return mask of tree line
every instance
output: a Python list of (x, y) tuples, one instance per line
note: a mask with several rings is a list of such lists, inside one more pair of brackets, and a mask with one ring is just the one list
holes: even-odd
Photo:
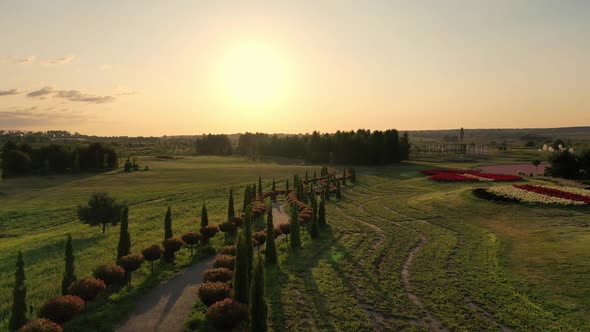
[(2, 164), (2, 177), (5, 178), (38, 174), (61, 173), (72, 172), (100, 172), (114, 169), (118, 167), (118, 158), (117, 153), (114, 148), (97, 142), (82, 146), (76, 146), (61, 144), (52, 144), (35, 147), (27, 143), (16, 144), (10, 140), (3, 145), (1, 152)]
[(203, 155), (231, 155), (233, 151), (232, 145), (230, 140), (227, 135), (219, 134), (218, 135), (208, 134), (196, 139), (194, 142), (194, 146), (196, 154)]
[(356, 131), (338, 131), (332, 134), (314, 131), (312, 134), (283, 136), (260, 133), (246, 133), (239, 136), (238, 143), (238, 153), (247, 156), (278, 156), (294, 158), (302, 158), (309, 162), (318, 163), (363, 164), (389, 164), (409, 159), (410, 143), (407, 132), (400, 136), (397, 130), (393, 129), (382, 131), (373, 131), (360, 129)]

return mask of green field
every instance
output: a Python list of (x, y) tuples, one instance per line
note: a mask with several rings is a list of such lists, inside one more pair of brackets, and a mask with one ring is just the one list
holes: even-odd
[[(467, 168), (476, 164), (450, 164), (405, 163), (395, 166), (358, 169), (359, 181), (346, 187), (342, 200), (328, 202), (326, 211), (331, 228), (317, 240), (304, 239), (304, 249), (298, 254), (290, 253), (281, 242), (281, 268), (266, 270), (271, 330), (280, 330), (285, 326), (290, 330), (428, 330), (440, 326), (452, 331), (495, 330), (506, 328), (517, 330), (590, 330), (590, 231), (590, 210), (503, 204), (479, 200), (471, 195), (471, 189), (483, 184), (432, 183), (419, 173), (421, 169), (445, 166)], [(0, 297), (11, 299), (16, 250), (22, 249), (25, 255), (29, 301), (37, 307), (44, 300), (59, 293), (63, 263), (62, 251), (67, 232), (74, 237), (78, 277), (88, 276), (95, 265), (114, 262), (119, 227), (109, 227), (106, 234), (77, 220), (75, 207), (86, 201), (92, 192), (105, 191), (130, 203), (130, 228), (134, 252), (162, 240), (165, 207), (172, 206), (175, 236), (198, 228), (197, 216), (203, 201), (207, 201), (211, 224), (225, 220), (227, 196), (230, 186), (236, 190), (236, 207), (241, 208), (241, 193), (245, 184), (255, 182), (260, 174), (268, 189), (273, 176), (281, 180), (277, 187), (282, 188), (287, 177), (320, 168), (287, 164), (253, 163), (243, 159), (224, 157), (188, 157), (172, 160), (145, 157), (138, 160), (151, 168), (148, 172), (103, 174), (90, 176), (45, 178), (31, 177), (0, 182)], [(203, 256), (189, 257), (188, 251), (182, 250), (175, 267), (161, 266), (153, 277), (146, 267), (134, 274), (134, 284), (98, 302), (73, 323), (85, 330), (109, 330), (126, 316), (141, 291)], [(7, 320), (10, 300), (0, 303), (0, 319)], [(214, 249), (221, 246), (222, 234), (213, 241)]]

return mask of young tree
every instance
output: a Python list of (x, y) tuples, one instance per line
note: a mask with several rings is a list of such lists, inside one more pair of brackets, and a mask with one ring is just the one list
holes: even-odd
[(235, 300), (245, 304), (248, 303), (249, 288), (248, 255), (246, 246), (249, 242), (251, 247), (251, 239), (246, 237), (244, 232), (240, 232), (238, 236), (238, 240), (236, 244), (236, 255), (233, 279), (232, 284), (233, 289), (232, 292), (232, 296)]
[(258, 184), (258, 195), (262, 195), (262, 181), (260, 176), (259, 175)]
[(537, 169), (541, 162), (538, 160), (533, 160), (532, 163), (535, 167), (535, 175), (539, 174), (538, 173)]
[(145, 259), (151, 263), (151, 271), (153, 274), (153, 265), (154, 261), (159, 260), (162, 255), (162, 250), (160, 246), (158, 245), (153, 245), (151, 246), (146, 248), (141, 251), (141, 252)]
[(286, 180), (286, 185), (285, 190), (287, 194), (289, 191), (289, 179)]
[(264, 267), (261, 256), (258, 256), (254, 267), (250, 289), (250, 298), (249, 302), (250, 318), (250, 332), (267, 332), (267, 306), (265, 292)]
[(321, 228), (326, 227), (327, 225), (325, 213), (325, 203), (324, 199), (321, 199), (319, 206), (318, 213), (318, 223)]
[(173, 237), (172, 225), (171, 208), (169, 207), (168, 206), (167, 211), (165, 217), (164, 228), (165, 226), (165, 234), (164, 239), (167, 239)]
[(310, 236), (313, 238), (317, 238), (319, 235), (318, 213), (317, 200), (315, 196), (315, 194), (311, 201), (312, 209), (312, 219), (310, 227)]
[(229, 220), (233, 217), (235, 217), (234, 202), (233, 193), (233, 189), (230, 189), (228, 204), (228, 220)]
[(247, 240), (245, 244), (248, 265), (247, 266), (248, 276), (248, 280), (250, 280), (252, 270), (254, 250), (252, 242), (252, 208), (253, 207), (249, 206), (246, 213), (246, 217), (244, 229), (244, 235)]
[(121, 209), (120, 226), (120, 233), (118, 245), (117, 256), (117, 261), (122, 257), (130, 254), (131, 245), (131, 241), (130, 236), (128, 229), (128, 206), (126, 205)]
[(339, 181), (337, 181), (337, 186), (336, 197), (337, 199), (341, 199), (342, 195), (341, 197), (341, 186)]
[(208, 215), (205, 203), (203, 203), (201, 214), (201, 228), (208, 226)]
[(9, 329), (14, 332), (24, 325), (27, 321), (26, 314), (27, 316), (27, 308), (26, 299), (27, 289), (25, 281), (24, 261), (22, 251), (18, 251), (15, 276), (15, 283), (13, 293), (13, 304), (9, 324)]
[(121, 213), (122, 204), (117, 203), (117, 201), (106, 192), (93, 193), (86, 206), (78, 206), (78, 216), (79, 220), (92, 226), (102, 225), (102, 233), (105, 233), (106, 227), (107, 224), (116, 225), (119, 221)]
[(250, 189), (250, 185), (248, 185), (245, 187), (243, 205), (242, 212), (246, 212), (246, 210), (249, 204), (250, 204), (250, 200), (249, 198), (251, 190)]
[(62, 295), (66, 295), (68, 292), (68, 288), (77, 278), (75, 274), (75, 267), (74, 263), (75, 261), (75, 257), (73, 253), (72, 239), (71, 234), (68, 234), (65, 249), (65, 269), (62, 281)]
[(271, 193), (271, 201), (276, 201), (276, 183), (274, 177), (273, 179)]
[(267, 230), (266, 245), (266, 249), (265, 256), (267, 264), (276, 264), (278, 260), (277, 257), (276, 246), (275, 242), (274, 229), (272, 207), (268, 208), (267, 223)]
[(301, 240), (300, 227), (298, 219), (298, 213), (296, 205), (292, 205), (291, 208), (291, 240), (290, 245), (291, 243), (291, 249), (295, 251), (299, 250), (301, 247)]
[(464, 129), (462, 126), (460, 129), (460, 140), (463, 141), (464, 137)]
[(346, 171), (347, 170), (343, 169), (342, 178), (342, 185), (346, 185)]

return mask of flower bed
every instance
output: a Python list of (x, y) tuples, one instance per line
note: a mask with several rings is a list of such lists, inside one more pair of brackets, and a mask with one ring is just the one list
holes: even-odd
[(581, 206), (590, 204), (590, 191), (578, 188), (570, 187), (556, 187), (544, 186), (522, 185), (504, 185), (502, 186), (495, 186), (484, 189), (478, 189), (485, 191), (488, 195), (482, 195), (478, 192), (473, 191), (476, 196), (492, 200), (515, 201), (526, 203), (548, 205), (575, 206)]
[(502, 174), (497, 174), (481, 173), (476, 171), (470, 170), (466, 170), (449, 169), (445, 170), (424, 170), (420, 172), (426, 175), (430, 175), (429, 180), (436, 181), (443, 181), (454, 182), (458, 181), (462, 182), (471, 181), (517, 181), (523, 179), (519, 176)]

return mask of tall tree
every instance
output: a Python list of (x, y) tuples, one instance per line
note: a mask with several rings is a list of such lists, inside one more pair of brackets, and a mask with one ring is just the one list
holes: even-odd
[(173, 236), (172, 225), (171, 208), (169, 207), (168, 206), (167, 211), (165, 217), (164, 228), (165, 226), (165, 234), (164, 239), (172, 238)]
[(286, 193), (289, 192), (289, 179), (287, 179), (286, 182), (286, 188), (285, 186)]
[(260, 176), (259, 175), (258, 184), (258, 195), (262, 195), (262, 181)]
[(245, 188), (244, 195), (242, 211), (243, 212), (245, 213), (247, 208), (250, 203), (249, 197), (250, 195), (251, 190), (250, 189), (250, 185), (247, 185)]
[(298, 213), (297, 208), (294, 204), (292, 205), (291, 206), (291, 242), (290, 240), (291, 249), (295, 251), (299, 250), (301, 247), (301, 240), (300, 227), (298, 219)]
[(201, 225), (200, 223), (201, 228), (204, 227), (208, 226), (208, 215), (205, 202), (204, 202), (202, 207), (201, 214)]
[(248, 266), (247, 264), (248, 272), (248, 280), (250, 280), (252, 270), (254, 250), (252, 240), (252, 206), (250, 205), (247, 210), (245, 217), (244, 235), (247, 240), (245, 244)]
[(346, 185), (346, 169), (343, 169), (342, 180), (342, 185)]
[(322, 198), (319, 205), (318, 214), (318, 223), (320, 227), (326, 227), (327, 225), (325, 213), (325, 200), (323, 199)]
[(313, 238), (317, 238), (319, 235), (318, 213), (318, 211), (317, 200), (314, 194), (311, 200), (312, 210), (312, 218), (310, 228), (310, 236)]
[(248, 253), (247, 250), (246, 245), (249, 241), (251, 244), (251, 239), (246, 237), (244, 231), (240, 231), (236, 245), (236, 254), (234, 272), (232, 283), (233, 288), (232, 291), (232, 297), (237, 301), (244, 303), (248, 303), (249, 291)]
[(71, 234), (68, 234), (65, 249), (65, 269), (64, 274), (62, 280), (62, 295), (66, 295), (68, 291), (67, 290), (72, 283), (77, 280), (75, 273), (75, 257), (73, 251), (72, 239)]
[(265, 291), (264, 269), (264, 265), (260, 256), (258, 256), (254, 267), (250, 289), (249, 311), (250, 315), (250, 332), (267, 332), (267, 307)]
[(128, 206), (126, 205), (121, 209), (120, 226), (120, 233), (117, 252), (117, 263), (121, 257), (125, 256), (130, 254), (131, 244), (130, 234), (128, 230)]
[(462, 126), (460, 129), (460, 140), (463, 141), (464, 137), (464, 129)]
[(18, 251), (17, 259), (15, 277), (15, 283), (13, 293), (13, 302), (9, 325), (9, 329), (12, 331), (16, 331), (25, 324), (27, 320), (26, 316), (27, 312), (26, 296), (27, 292), (25, 281), (24, 261), (22, 251)]
[(78, 206), (78, 219), (92, 226), (102, 225), (102, 233), (105, 233), (106, 227), (107, 224), (116, 225), (119, 221), (121, 213), (121, 209), (123, 205), (118, 203), (115, 199), (105, 192), (101, 192), (97, 193), (93, 193), (86, 206)]
[(233, 189), (230, 188), (229, 198), (228, 203), (228, 220), (235, 216), (234, 203), (233, 193)]
[(267, 230), (266, 247), (265, 256), (267, 264), (276, 264), (278, 260), (277, 255), (275, 241), (273, 218), (272, 206), (268, 208), (267, 221)]
[(337, 186), (336, 197), (337, 199), (341, 199), (341, 186), (340, 181), (337, 181)]

